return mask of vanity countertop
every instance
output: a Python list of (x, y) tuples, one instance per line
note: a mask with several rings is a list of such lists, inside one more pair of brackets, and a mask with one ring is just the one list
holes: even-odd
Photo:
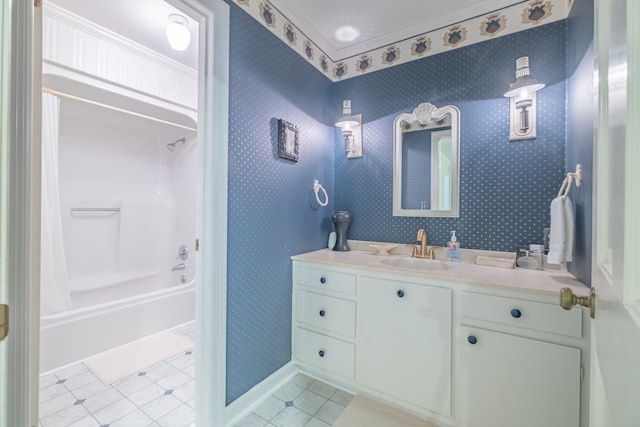
[(496, 286), (533, 291), (537, 292), (558, 294), (562, 287), (568, 287), (581, 294), (588, 290), (583, 284), (565, 270), (530, 270), (518, 268), (510, 269), (489, 266), (485, 266), (464, 262), (435, 261), (449, 264), (453, 268), (442, 270), (416, 271), (417, 270), (389, 267), (380, 261), (394, 257), (407, 257), (407, 255), (399, 255), (379, 256), (372, 252), (359, 250), (353, 250), (346, 252), (339, 252), (328, 249), (323, 249), (317, 251), (291, 256), (294, 261), (318, 263), (346, 267), (365, 268), (373, 271), (391, 273), (399, 273), (406, 277), (432, 278), (438, 280), (475, 285)]

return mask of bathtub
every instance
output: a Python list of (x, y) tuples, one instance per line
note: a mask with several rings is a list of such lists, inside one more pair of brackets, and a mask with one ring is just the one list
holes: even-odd
[[(45, 245), (42, 253), (49, 254), (52, 265), (65, 274), (60, 293), (65, 299), (65, 307), (42, 311), (40, 338), (40, 372), (47, 372), (144, 337), (194, 320), (197, 258), (198, 221), (202, 150), (198, 143), (194, 115), (143, 102), (121, 88), (111, 91), (46, 73), (42, 78), (60, 99), (58, 145), (59, 188), (60, 232), (64, 245), (63, 249), (49, 251)], [(43, 274), (43, 281), (53, 282), (50, 275)]]
[(96, 305), (71, 310), (41, 318), (40, 339), (41, 356), (40, 361), (40, 372), (44, 373), (158, 332), (169, 329), (194, 320), (195, 312), (195, 296), (196, 284), (194, 279), (189, 283), (177, 285), (170, 288)]

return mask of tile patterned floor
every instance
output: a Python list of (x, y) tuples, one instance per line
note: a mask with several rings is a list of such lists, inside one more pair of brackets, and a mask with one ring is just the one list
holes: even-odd
[(239, 422), (233, 427), (328, 427), (332, 426), (352, 399), (353, 395), (305, 375), (299, 373), (288, 383), (284, 385), (260, 405), (251, 413)]
[[(40, 377), (40, 427), (194, 427), (194, 354), (190, 351), (165, 361), (111, 385), (105, 385), (80, 362)], [(233, 427), (331, 427), (354, 396), (303, 374), (297, 374), (290, 382), (284, 385)], [(195, 334), (194, 325), (190, 324), (175, 330), (193, 339)]]
[[(40, 427), (182, 427), (194, 425), (194, 357), (192, 352), (188, 351), (111, 385), (105, 385), (92, 374), (81, 362), (47, 374), (40, 377)], [(194, 340), (195, 329), (193, 323), (174, 330)]]

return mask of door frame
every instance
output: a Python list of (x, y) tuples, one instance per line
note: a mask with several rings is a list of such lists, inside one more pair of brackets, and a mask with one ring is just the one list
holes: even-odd
[(165, 0), (199, 22), (198, 94), (205, 96), (198, 96), (198, 141), (203, 145), (201, 196), (202, 204), (197, 216), (201, 232), (199, 261), (197, 265), (196, 308), (196, 426), (224, 426), (226, 401), (226, 301), (227, 267), (228, 131), (229, 77), (229, 33), (230, 7), (221, 0)]
[(8, 139), (2, 142), (6, 149), (8, 169), (2, 178), (6, 181), (6, 222), (8, 230), (2, 242), (6, 251), (6, 271), (3, 275), (7, 286), (7, 300), (10, 307), (10, 330), (6, 341), (7, 387), (11, 392), (6, 395), (7, 403), (6, 421), (8, 426), (30, 426), (38, 424), (38, 371), (39, 335), (40, 204), (40, 91), (35, 95), (35, 88), (41, 85), (40, 61), (41, 43), (41, 7), (35, 7), (32, 1), (8, 0), (11, 24), (8, 76), (10, 86)]
[[(2, 0), (11, 13), (9, 96), (9, 137), (0, 141), (7, 154), (8, 172), (2, 175), (7, 190), (6, 201), (7, 237), (2, 239), (0, 254), (6, 253), (7, 300), (11, 308), (11, 331), (0, 352), (6, 352), (7, 378), (5, 383), (7, 404), (6, 421), (0, 416), (0, 426), (38, 426), (39, 332), (40, 215), (41, 69), (42, 8), (40, 0)], [(197, 271), (196, 310), (196, 421), (199, 426), (223, 425), (226, 400), (226, 292), (228, 120), (229, 6), (221, 0), (166, 0), (200, 21), (199, 87), (198, 116), (199, 128), (198, 139), (203, 144), (202, 207), (198, 219), (201, 223), (200, 263)]]

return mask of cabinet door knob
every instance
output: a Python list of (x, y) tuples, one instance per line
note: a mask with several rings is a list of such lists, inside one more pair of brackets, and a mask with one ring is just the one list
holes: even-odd
[(325, 314), (325, 310), (320, 310), (319, 313), (320, 317), (324, 317), (326, 313)]
[(469, 336), (467, 339), (469, 343), (473, 345), (477, 343), (477, 338), (474, 336)]
[(320, 357), (324, 357), (325, 353), (324, 350), (320, 350), (318, 354), (319, 354)]
[(516, 318), (520, 318), (522, 314), (520, 310), (516, 309), (512, 309), (511, 312), (512, 317)]
[(327, 280), (325, 277), (321, 277), (320, 279), (320, 283), (325, 284)]
[(397, 293), (396, 293), (399, 298), (403, 298), (405, 294), (403, 290), (398, 290)]

